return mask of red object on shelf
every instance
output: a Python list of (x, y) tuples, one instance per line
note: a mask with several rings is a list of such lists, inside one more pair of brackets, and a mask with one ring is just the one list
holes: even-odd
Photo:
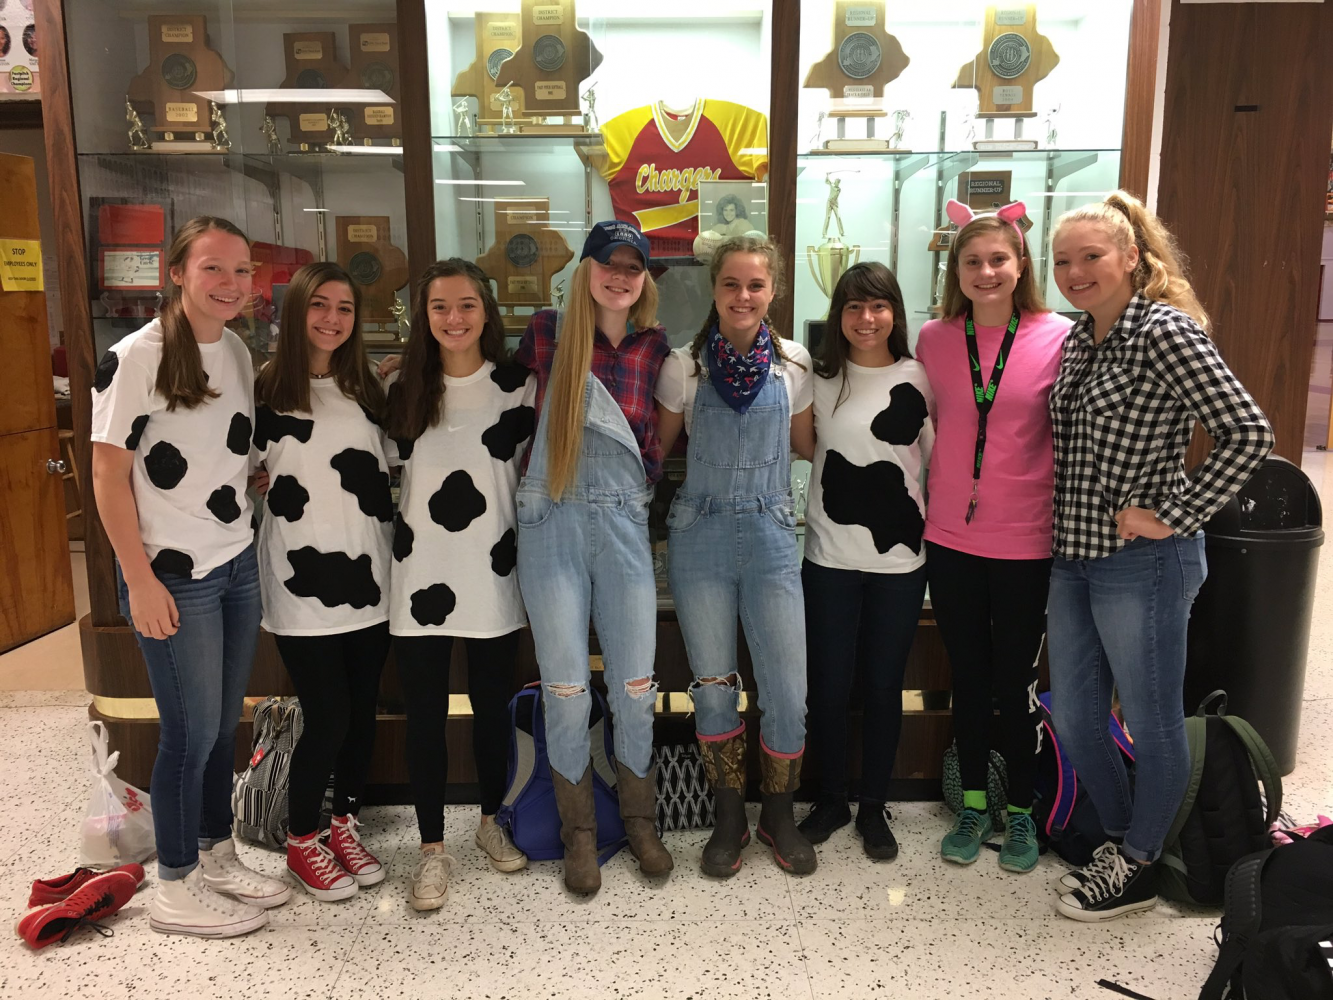
[(61, 377), (68, 377), (68, 367), (66, 349), (63, 345), (54, 348), (52, 352), (52, 363), (53, 375)]
[(255, 241), (252, 245), (252, 256), (255, 266), (253, 277), (253, 288), (260, 293), (267, 302), (273, 302), (273, 284), (285, 285), (290, 283), (291, 277), (300, 267), (314, 260), (314, 255), (307, 250)]

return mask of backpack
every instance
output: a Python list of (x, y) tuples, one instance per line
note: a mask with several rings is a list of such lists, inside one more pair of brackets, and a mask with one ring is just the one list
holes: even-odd
[[(1218, 690), (1205, 697), (1194, 715), (1185, 720), (1192, 772), (1186, 793), (1164, 843), (1159, 876), (1159, 894), (1169, 899), (1205, 906), (1223, 906), (1227, 873), (1236, 862), (1250, 854), (1271, 847), (1269, 829), (1281, 810), (1282, 787), (1277, 765), (1265, 743), (1246, 721), (1226, 714), (1226, 693)], [(1207, 714), (1208, 705), (1220, 698), (1216, 716)], [(1263, 783), (1264, 801), (1260, 799), (1259, 784)]]
[[(564, 846), (560, 836), (561, 827), (549, 765), (540, 681), (523, 687), (510, 701), (511, 732), (507, 789), (495, 821), (508, 829), (515, 846), (533, 860), (556, 860), (564, 857)], [(589, 684), (592, 701), (588, 727), (600, 865), (606, 862), (628, 842), (619, 812), (611, 718), (604, 696)]]
[(235, 776), (232, 797), (234, 835), (250, 842), (276, 849), (284, 849), (289, 825), (288, 798), (291, 756), (303, 730), (303, 717), (298, 699), (270, 697), (256, 705), (253, 712), (252, 755), (244, 772)]
[[(1038, 696), (1040, 736), (1033, 816), (1039, 835), (1056, 854), (1076, 868), (1091, 863), (1094, 851), (1109, 840), (1090, 796), (1079, 782), (1073, 765), (1060, 743), (1051, 712), (1051, 693), (1045, 692)], [(1133, 743), (1115, 714), (1108, 714), (1108, 734), (1119, 748), (1127, 768), (1132, 768), (1134, 761)]]
[(1228, 872), (1225, 887), (1225, 909), (1220, 925), (1221, 939), (1217, 961), (1198, 998), (1206, 1000), (1333, 1000), (1333, 956), (1321, 955), (1321, 944), (1333, 937), (1333, 828), (1326, 827), (1290, 844), (1257, 852), (1238, 861)]
[[(989, 761), (987, 783), (987, 805), (994, 831), (999, 832), (1006, 828), (1008, 796), (1007, 766), (1003, 756), (992, 748), (989, 752)], [(964, 793), (956, 740), (954, 740), (944, 754), (942, 768), (942, 786), (943, 798), (947, 808), (957, 816), (964, 808)]]

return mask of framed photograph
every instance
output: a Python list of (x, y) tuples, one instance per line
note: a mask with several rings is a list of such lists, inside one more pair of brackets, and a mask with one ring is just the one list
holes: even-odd
[(753, 233), (767, 236), (767, 183), (746, 180), (700, 181), (698, 187), (699, 235), (711, 234), (721, 239)]
[(162, 291), (165, 280), (165, 253), (159, 248), (123, 247), (104, 248), (99, 251), (99, 287), (104, 290), (135, 291)]

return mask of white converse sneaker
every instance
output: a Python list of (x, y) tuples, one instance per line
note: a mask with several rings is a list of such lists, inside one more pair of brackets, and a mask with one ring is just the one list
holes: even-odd
[(409, 894), (410, 906), (419, 911), (431, 910), (442, 907), (446, 899), (449, 874), (457, 863), (454, 858), (442, 850), (428, 850), (422, 849), (420, 860), (413, 873)]
[(205, 884), (215, 892), (228, 894), (246, 903), (265, 908), (275, 907), (288, 902), (292, 892), (291, 886), (263, 875), (245, 866), (237, 856), (234, 840), (229, 838), (218, 843), (210, 850), (199, 849), (199, 867)]
[(488, 855), (491, 865), (497, 870), (503, 872), (512, 872), (524, 868), (528, 862), (528, 857), (514, 845), (504, 828), (495, 822), (493, 817), (482, 816), (475, 837), (475, 845)]
[(154, 898), (150, 906), (150, 924), (154, 930), (163, 933), (188, 934), (202, 937), (223, 938), (245, 934), (264, 926), (268, 921), (268, 912), (257, 906), (247, 904), (214, 891), (206, 885), (202, 865), (190, 872), (184, 879), (168, 881), (159, 880)]

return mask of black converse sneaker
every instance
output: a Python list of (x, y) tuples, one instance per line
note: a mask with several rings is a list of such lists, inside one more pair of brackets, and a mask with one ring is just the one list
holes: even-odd
[(1070, 870), (1061, 874), (1052, 882), (1051, 887), (1060, 895), (1079, 889), (1091, 878), (1111, 867), (1117, 854), (1117, 846), (1113, 841), (1108, 841), (1095, 850), (1092, 861), (1083, 867)]
[(1085, 878), (1082, 887), (1059, 896), (1055, 905), (1058, 912), (1072, 919), (1088, 922), (1097, 922), (1110, 920), (1128, 913), (1152, 909), (1157, 904), (1156, 873), (1154, 866), (1134, 861), (1116, 849), (1112, 852), (1101, 853), (1097, 861), (1083, 870)]

